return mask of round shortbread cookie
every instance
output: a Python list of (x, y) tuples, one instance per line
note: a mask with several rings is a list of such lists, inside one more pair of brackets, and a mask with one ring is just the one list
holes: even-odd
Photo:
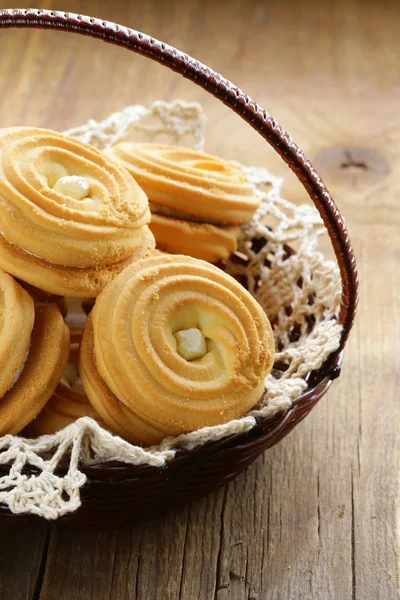
[(202, 427), (220, 424), (243, 415), (258, 402), (264, 390), (264, 381), (273, 364), (274, 344), (271, 327), (265, 314), (253, 297), (234, 279), (213, 265), (187, 256), (165, 255), (147, 258), (129, 267), (108, 285), (98, 298), (85, 327), (80, 359), (80, 371), (82, 382), (90, 400), (108, 427), (126, 438), (147, 444), (159, 442), (163, 437), (192, 431)]

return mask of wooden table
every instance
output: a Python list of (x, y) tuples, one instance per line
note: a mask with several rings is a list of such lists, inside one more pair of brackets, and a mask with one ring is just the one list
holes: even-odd
[[(399, 3), (352, 0), (301, 3), (257, 0), (224, 2), (201, 0), (145, 2), (51, 0), (24, 4), (88, 13), (140, 29), (184, 49), (230, 78), (276, 117), (317, 165), (345, 216), (358, 259), (362, 296), (357, 323), (347, 348), (342, 375), (311, 415), (284, 441), (260, 458), (250, 469), (226, 487), (203, 500), (147, 522), (111, 532), (89, 533), (44, 523), (0, 531), (0, 598), (6, 600), (159, 600), (238, 600), (396, 600), (399, 589), (396, 568), (396, 494), (399, 477), (399, 403), (397, 397), (400, 380), (400, 267), (400, 77)], [(149, 61), (94, 40), (53, 32), (6, 31), (0, 33), (1, 125), (33, 125), (63, 129), (85, 122), (89, 117), (100, 118), (129, 104), (176, 98), (202, 101), (209, 116), (209, 151), (268, 167), (275, 173), (287, 177), (285, 187), (288, 198), (306, 201), (305, 194), (283, 164), (256, 134), (214, 99), (176, 75)], [(20, 3), (0, 1), (1, 7), (17, 7)]]

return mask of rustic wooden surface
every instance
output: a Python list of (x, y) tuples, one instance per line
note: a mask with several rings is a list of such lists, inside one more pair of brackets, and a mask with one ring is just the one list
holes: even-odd
[[(395, 600), (398, 596), (396, 517), (399, 465), (400, 312), (399, 308), (400, 212), (400, 121), (399, 117), (400, 3), (351, 0), (301, 3), (263, 0), (220, 2), (205, 0), (129, 2), (51, 0), (24, 4), (80, 12), (123, 23), (172, 43), (225, 74), (275, 116), (316, 163), (346, 217), (360, 268), (362, 299), (356, 326), (347, 348), (342, 376), (312, 414), (285, 440), (262, 457), (249, 470), (221, 491), (180, 510), (113, 532), (88, 533), (42, 523), (0, 531), (0, 598), (7, 600), (214, 600)], [(304, 201), (304, 193), (278, 158), (240, 120), (199, 89), (157, 65), (101, 42), (54, 32), (7, 31), (0, 34), (1, 126), (25, 124), (64, 129), (86, 121), (90, 117), (100, 118), (128, 104), (179, 97), (203, 102), (209, 117), (209, 150), (254, 164), (267, 165), (274, 173), (286, 176), (286, 195)], [(0, 1), (0, 7), (17, 7), (19, 3)]]

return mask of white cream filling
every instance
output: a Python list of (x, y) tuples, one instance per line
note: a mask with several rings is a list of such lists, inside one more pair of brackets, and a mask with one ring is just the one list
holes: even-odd
[(76, 200), (82, 200), (88, 197), (90, 189), (87, 181), (84, 177), (72, 175), (72, 176), (67, 175), (62, 177), (58, 179), (53, 188), (57, 192), (65, 196), (68, 196)]
[(224, 225), (224, 222), (207, 218), (207, 219), (191, 215), (153, 202), (149, 202), (149, 206), (152, 213), (181, 220), (189, 221), (191, 222), (206, 223), (216, 225)]
[(173, 333), (177, 341), (177, 351), (180, 356), (186, 360), (190, 361), (201, 358), (207, 353), (207, 347), (205, 338), (200, 330), (194, 327)]

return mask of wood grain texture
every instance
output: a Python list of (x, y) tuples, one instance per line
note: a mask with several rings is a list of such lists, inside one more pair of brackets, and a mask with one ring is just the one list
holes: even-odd
[[(399, 597), (396, 516), (399, 473), (399, 447), (400, 321), (399, 298), (400, 224), (400, 120), (398, 114), (400, 87), (398, 78), (400, 5), (396, 1), (379, 3), (358, 0), (299, 3), (255, 0), (216, 3), (209, 0), (126, 2), (63, 0), (43, 2), (35, 1), (25, 5), (82, 12), (123, 23), (172, 43), (224, 74), (272, 113), (316, 164), (346, 218), (358, 260), (361, 282), (361, 302), (355, 328), (347, 347), (342, 376), (313, 412), (293, 433), (222, 490), (187, 507), (122, 530), (90, 533), (41, 524), (0, 531), (0, 598), (36, 600), (176, 600), (395, 600)], [(304, 202), (304, 193), (292, 174), (257, 135), (215, 100), (181, 78), (144, 59), (94, 40), (50, 32), (6, 31), (0, 35), (1, 126), (27, 124), (61, 129), (85, 122), (89, 117), (101, 118), (126, 105), (176, 97), (203, 102), (209, 118), (208, 151), (254, 164), (267, 165), (276, 175), (285, 176), (285, 194), (291, 199)], [(0, 1), (0, 8), (16, 7), (21, 3)]]

